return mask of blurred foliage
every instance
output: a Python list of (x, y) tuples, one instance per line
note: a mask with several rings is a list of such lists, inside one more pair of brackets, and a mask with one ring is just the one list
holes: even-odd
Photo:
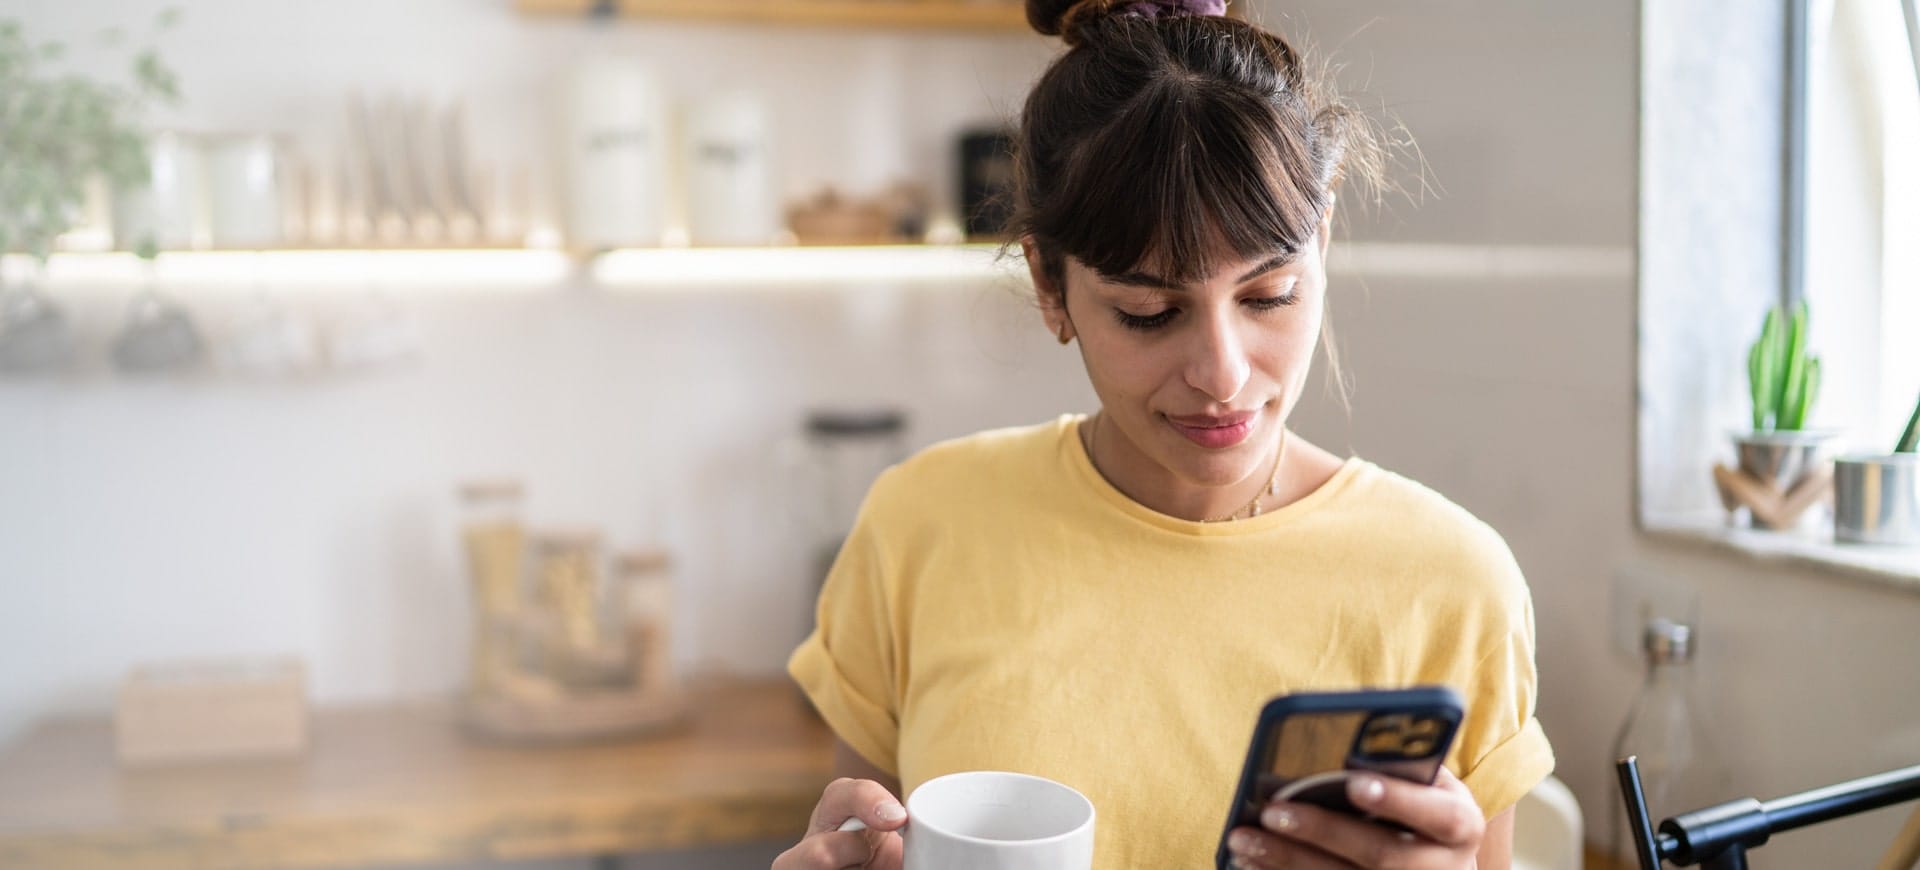
[[(145, 131), (137, 124), (140, 113), (149, 103), (179, 101), (178, 78), (151, 47), (133, 53), (130, 84), (96, 81), (77, 74), (48, 69), (66, 57), (66, 45), (57, 42), (33, 43), (17, 20), (0, 19), (0, 251), (23, 250), (43, 261), (50, 252), (54, 238), (77, 222), (89, 178), (99, 175), (115, 186), (146, 184), (149, 171)], [(176, 25), (180, 12), (170, 7), (152, 23), (156, 32)], [(102, 45), (117, 45), (125, 35), (115, 28), (100, 34)]]

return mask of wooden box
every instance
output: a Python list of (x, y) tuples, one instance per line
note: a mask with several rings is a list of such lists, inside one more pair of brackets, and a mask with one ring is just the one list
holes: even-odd
[(117, 752), (121, 763), (134, 766), (190, 762), (288, 757), (303, 753), (309, 740), (305, 666), (295, 658), (181, 663), (135, 669), (124, 682), (119, 695), (115, 725)]

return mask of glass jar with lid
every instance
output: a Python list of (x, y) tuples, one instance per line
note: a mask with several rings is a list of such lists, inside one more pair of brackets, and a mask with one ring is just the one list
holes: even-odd
[(474, 621), (471, 690), (484, 694), (508, 680), (517, 656), (516, 620), (522, 610), (526, 530), (523, 519), (524, 487), (516, 480), (471, 481), (459, 487), (461, 537), (466, 558), (472, 595)]
[(813, 578), (812, 590), (815, 598), (870, 488), (882, 471), (906, 458), (906, 413), (890, 407), (865, 410), (817, 410), (806, 416), (804, 470), (810, 486), (801, 493), (800, 509), (812, 539), (808, 574)]

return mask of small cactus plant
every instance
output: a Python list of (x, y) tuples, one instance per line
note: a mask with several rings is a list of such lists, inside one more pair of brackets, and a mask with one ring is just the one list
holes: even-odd
[(1779, 305), (1767, 311), (1759, 339), (1751, 346), (1748, 360), (1755, 432), (1803, 430), (1809, 412), (1818, 395), (1821, 379), (1821, 359), (1806, 353), (1808, 306), (1803, 301), (1789, 313)]

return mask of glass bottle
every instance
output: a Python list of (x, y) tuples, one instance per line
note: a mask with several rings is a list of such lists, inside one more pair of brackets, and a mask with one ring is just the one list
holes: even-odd
[[(1693, 626), (1656, 617), (1648, 622), (1642, 637), (1647, 676), (1614, 742), (1612, 759), (1637, 756), (1651, 824), (1657, 826), (1662, 819), (1699, 809), (1736, 797), (1730, 793), (1731, 779), (1693, 697), (1693, 661), (1696, 648)], [(1610, 853), (1631, 867), (1636, 855), (1623, 801), (1616, 792), (1610, 801)]]

